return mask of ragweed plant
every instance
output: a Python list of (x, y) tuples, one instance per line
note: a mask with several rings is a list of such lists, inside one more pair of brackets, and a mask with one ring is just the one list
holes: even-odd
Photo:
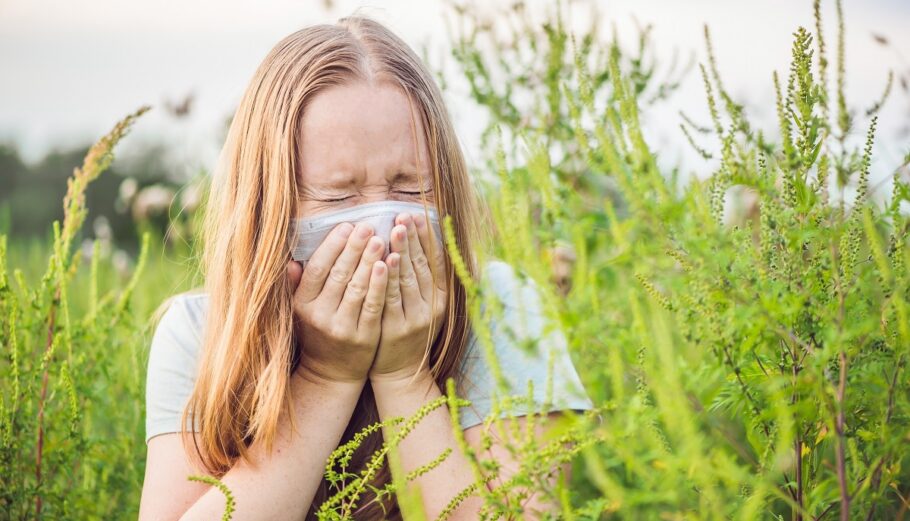
[[(452, 16), (448, 29), (453, 42), (452, 57), (459, 66), (471, 99), (484, 109), (486, 119), (481, 141), (487, 165), (478, 175), (496, 172), (495, 158), (499, 146), (516, 167), (523, 167), (536, 157), (523, 153), (520, 135), (534, 134), (547, 151), (552, 173), (566, 186), (598, 198), (615, 195), (612, 179), (589, 175), (570, 116), (572, 108), (562, 90), (586, 88), (598, 99), (612, 97), (614, 71), (607, 66), (613, 53), (619, 53), (621, 69), (642, 104), (653, 105), (671, 96), (692, 67), (694, 56), (683, 62), (676, 51), (665, 66), (657, 58), (650, 25), (636, 27), (635, 46), (620, 51), (618, 30), (604, 27), (604, 12), (598, 3), (588, 0), (568, 0), (547, 4), (540, 13), (522, 0), (499, 5), (457, 0), (448, 0), (446, 4)], [(590, 22), (578, 33), (570, 31), (567, 16), (573, 10)], [(586, 63), (593, 71), (583, 87), (576, 83), (575, 67)], [(505, 140), (496, 140), (500, 133), (505, 133)], [(451, 83), (443, 78), (443, 85)]]
[[(682, 184), (674, 172), (665, 172), (643, 135), (640, 113), (645, 107), (632, 77), (623, 73), (622, 54), (614, 45), (606, 67), (612, 85), (606, 106), (598, 106), (593, 86), (603, 72), (576, 58), (572, 81), (563, 81), (560, 92), (569, 109), (578, 158), (587, 165), (589, 176), (610, 178), (617, 186), (622, 211), (606, 196), (598, 210), (563, 177), (542, 132), (530, 128), (517, 134), (528, 153), (509, 165), (511, 142), (490, 158), (498, 173), (486, 189), (497, 236), (492, 253), (518, 267), (536, 283), (549, 316), (567, 333), (573, 357), (603, 416), (603, 423), (589, 422), (574, 441), (587, 441), (575, 466), (573, 495), (556, 489), (564, 518), (623, 518), (750, 519), (788, 516), (794, 519), (890, 519), (904, 515), (908, 507), (907, 445), (910, 440), (906, 363), (910, 353), (910, 282), (907, 269), (909, 221), (903, 207), (910, 198), (908, 182), (894, 175), (892, 195), (881, 205), (869, 192), (876, 123), (887, 96), (872, 102), (868, 111), (854, 111), (846, 104), (843, 7), (834, 5), (839, 27), (834, 60), (830, 58), (823, 28), (821, 2), (814, 3), (815, 29), (796, 28), (789, 71), (770, 80), (777, 93), (778, 128), (764, 132), (749, 121), (747, 109), (725, 89), (706, 29), (707, 62), (700, 66), (711, 123), (702, 127), (684, 115), (683, 134), (703, 154), (711, 171)], [(546, 247), (558, 240), (570, 243), (576, 252), (571, 289), (564, 297), (554, 286)], [(732, 197), (745, 191), (757, 201), (744, 220), (736, 221), (726, 211)], [(524, 514), (499, 507), (498, 515), (518, 517)], [(858, 147), (851, 138), (859, 132), (866, 136)], [(519, 452), (527, 461), (538, 446)], [(713, 138), (717, 144), (696, 143), (696, 139)]]
[[(705, 30), (706, 55), (697, 72), (705, 90), (707, 123), (696, 121), (694, 107), (681, 115), (680, 139), (693, 145), (705, 162), (688, 180), (658, 162), (643, 130), (642, 113), (674, 89), (678, 79), (656, 80), (646, 28), (638, 51), (623, 51), (615, 38), (602, 43), (592, 31), (574, 35), (555, 11), (540, 33), (515, 3), (516, 27), (506, 41), (496, 40), (484, 22), (462, 34), (455, 51), (476, 102), (491, 115), (480, 182), (495, 240), (477, 255), (481, 264), (492, 256), (508, 262), (537, 293), (550, 333), (561, 333), (596, 409), (550, 421), (544, 437), (533, 435), (543, 424), (554, 387), (553, 374), (518, 391), (505, 385), (509, 366), (496, 358), (494, 325), (506, 306), (481, 280), (471, 280), (446, 219), (447, 253), (467, 293), (471, 323), (494, 382), (493, 404), (478, 451), (453, 427), (475, 482), (454, 496), (439, 517), (444, 520), (470, 495), (484, 500), (479, 519), (530, 518), (526, 500), (534, 493), (554, 506), (544, 519), (899, 519), (910, 511), (910, 379), (906, 370), (910, 351), (910, 233), (908, 157), (895, 169), (890, 196), (882, 197), (870, 181), (876, 152), (878, 118), (887, 119), (888, 79), (880, 97), (857, 109), (847, 104), (843, 6), (832, 5), (839, 32), (832, 40), (822, 30), (823, 5), (814, 2), (814, 23), (794, 30), (789, 67), (766, 80), (776, 96), (777, 124), (765, 129), (750, 121), (748, 104), (733, 97), (724, 84), (709, 30)], [(94, 254), (88, 268), (72, 250), (85, 211), (79, 193), (110, 162), (110, 150), (140, 112), (122, 122), (93, 152), (71, 182), (65, 221), (57, 226), (46, 276), (32, 284), (20, 269), (7, 269), (7, 240), (0, 236), (0, 512), (5, 519), (135, 516), (143, 468), (142, 419), (146, 312), (136, 300), (161, 301), (161, 274), (175, 269), (151, 258), (144, 275), (111, 284), (102, 257)], [(388, 457), (395, 479), (376, 493), (377, 501), (394, 494), (406, 519), (426, 519), (413, 481), (452, 456), (447, 450), (408, 474), (397, 463), (397, 446), (429, 411), (446, 406), (456, 427), (465, 402), (450, 379), (444, 397), (427, 404), (410, 418), (393, 418), (369, 427), (332, 453), (325, 472), (334, 494), (318, 509), (320, 519), (351, 519), (380, 464)], [(381, 429), (387, 440), (362, 469), (349, 466), (363, 438)], [(520, 466), (509, 479), (497, 479), (503, 465), (485, 452), (497, 439)], [(571, 247), (567, 286), (553, 277), (556, 245)], [(217, 480), (194, 476), (222, 490), (228, 520), (234, 508), (233, 494)], [(519, 335), (514, 339), (530, 353), (540, 349), (542, 340)], [(553, 481), (555, 469), (565, 462), (573, 465), (570, 479)], [(527, 413), (524, 428), (506, 418), (515, 408)], [(728, 210), (737, 201), (747, 206), (738, 216)], [(489, 37), (497, 56), (479, 44)]]
[(141, 405), (144, 367), (141, 348), (142, 321), (132, 313), (131, 300), (148, 255), (147, 236), (131, 278), (111, 292), (100, 293), (102, 266), (97, 243), (88, 268), (88, 285), (71, 285), (76, 274), (84, 271), (81, 252), (73, 246), (86, 217), (85, 190), (112, 163), (114, 146), (126, 135), (135, 120), (149, 108), (144, 107), (122, 120), (90, 149), (83, 163), (68, 180), (63, 223), (54, 222), (52, 250), (44, 276), (33, 285), (19, 269), (7, 270), (7, 237), (0, 236), (0, 377), (0, 512), (4, 519), (16, 519), (105, 517), (122, 512), (122, 504), (134, 504), (137, 476), (141, 476), (143, 415), (140, 407), (122, 407), (123, 399)]

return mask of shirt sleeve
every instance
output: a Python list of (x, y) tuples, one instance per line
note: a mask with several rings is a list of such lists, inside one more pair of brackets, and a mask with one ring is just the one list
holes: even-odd
[(155, 330), (151, 344), (147, 369), (146, 390), (146, 444), (154, 436), (165, 433), (179, 432), (182, 413), (194, 386), (197, 369), (197, 356), (201, 342), (199, 331), (200, 321), (189, 304), (194, 297), (179, 295), (174, 297), (161, 318)]
[[(570, 357), (564, 333), (547, 319), (542, 310), (537, 285), (530, 279), (521, 282), (511, 265), (494, 259), (485, 266), (483, 281), (492, 290), (492, 297), (501, 303), (502, 315), (491, 317), (490, 329), (496, 359), (506, 384), (505, 395), (520, 398), (510, 407), (506, 407), (500, 392), (500, 417), (525, 415), (534, 412), (548, 412), (562, 410), (585, 410), (594, 408), (584, 389)], [(472, 328), (462, 365), (463, 383), (461, 395), (472, 404), (459, 409), (461, 429), (480, 424), (492, 412), (495, 384), (493, 373), (484, 353), (484, 349)], [(551, 400), (547, 401), (547, 385), (552, 356)], [(528, 403), (528, 381), (533, 383), (533, 401)]]

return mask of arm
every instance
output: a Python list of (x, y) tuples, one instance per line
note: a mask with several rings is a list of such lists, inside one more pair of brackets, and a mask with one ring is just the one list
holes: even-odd
[[(453, 432), (449, 410), (444, 406), (433, 410), (416, 425), (413, 431), (403, 438), (399, 446), (402, 469), (407, 473), (432, 461), (448, 448), (453, 452), (438, 466), (417, 478), (413, 483), (419, 488), (428, 519), (436, 519), (453, 497), (473, 483), (473, 474), (466, 456), (461, 452)], [(402, 381), (392, 379), (372, 378), (371, 383), (381, 420), (398, 416), (409, 418), (424, 404), (443, 395), (429, 372), (423, 372), (410, 387), (408, 380)], [(473, 495), (465, 499), (448, 519), (475, 519), (482, 502), (479, 497)], [(388, 431), (384, 431), (384, 436), (388, 439)]]
[[(304, 517), (309, 508), (321, 479), (327, 458), (338, 445), (360, 395), (378, 343), (387, 276), (384, 266), (380, 261), (382, 240), (371, 238), (372, 230), (367, 226), (345, 224), (336, 227), (314, 254), (305, 271), (295, 261), (288, 264), (290, 286), (295, 288), (294, 303), (295, 326), (302, 340), (300, 364), (289, 379), (290, 413), (285, 407), (279, 417), (271, 453), (254, 440), (250, 447), (250, 461), (240, 459), (221, 479), (235, 497), (234, 520)], [(141, 519), (173, 519), (183, 514), (182, 519), (217, 519), (224, 510), (225, 499), (219, 490), (187, 481), (191, 468), (177, 434), (154, 437), (149, 441), (147, 471), (140, 511)], [(292, 432), (291, 417), (298, 431)]]
[[(444, 272), (444, 257), (440, 248), (434, 250), (423, 247), (433, 244), (432, 232), (422, 215), (410, 216), (406, 214), (399, 217), (391, 235), (391, 252), (386, 260), (389, 267), (389, 276), (380, 345), (369, 374), (381, 419), (396, 416), (410, 417), (424, 404), (441, 396), (442, 392), (422, 363), (425, 352), (426, 338), (436, 338), (443, 317), (447, 290), (443, 277), (433, 275), (433, 267), (437, 274)], [(431, 519), (437, 517), (458, 494), (474, 482), (474, 475), (466, 456), (459, 450), (448, 410), (441, 408), (433, 411), (416, 425), (415, 429), (402, 440), (400, 454), (403, 471), (407, 473), (429, 463), (449, 448), (453, 452), (440, 464), (414, 480), (421, 493), (425, 512)], [(511, 458), (507, 441), (491, 432), (493, 442), (487, 453), (480, 456), (493, 458), (501, 464), (499, 473), (487, 482), (487, 486), (494, 487), (508, 481), (518, 470), (519, 464)], [(476, 519), (483, 500), (477, 495), (465, 498), (451, 514), (453, 519)], [(551, 507), (545, 499), (527, 491), (529, 495), (522, 505), (528, 514), (538, 513)], [(466, 441), (480, 451), (483, 425), (478, 425), (465, 430)], [(550, 423), (545, 421), (534, 431), (538, 439), (542, 439)], [(523, 427), (525, 417), (506, 419)], [(554, 486), (559, 473), (555, 471), (549, 479)], [(412, 385), (407, 384), (415, 371), (418, 376)], [(568, 472), (565, 464), (558, 470)], [(432, 252), (431, 259), (427, 258), (426, 252)]]
[[(485, 428), (482, 423), (465, 429), (464, 434), (467, 442), (474, 450), (479, 459), (495, 461), (500, 464), (500, 471), (488, 484), (488, 488), (492, 489), (503, 485), (519, 470), (520, 462), (516, 461), (507, 447), (509, 439), (491, 428), (488, 432), (493, 440), (488, 450), (484, 450), (481, 445), (483, 432)], [(538, 493), (531, 493), (517, 486), (510, 492), (530, 494), (521, 503), (524, 519), (540, 519), (539, 514), (556, 511), (556, 505), (548, 500)], [(547, 481), (550, 489), (554, 491), (561, 478), (567, 483), (571, 478), (571, 463), (566, 463), (558, 466)], [(549, 413), (546, 419), (536, 426), (534, 434), (535, 440), (544, 440), (550, 424), (561, 416), (561, 412), (555, 411)], [(512, 421), (516, 423), (518, 432), (523, 432), (525, 428), (526, 416), (502, 418), (506, 433), (510, 432), (513, 427)]]
[[(362, 383), (321, 382), (314, 379), (306, 379), (295, 372), (291, 384), (293, 411), (297, 432), (292, 433), (288, 414), (284, 412), (279, 422), (278, 431), (272, 453), (266, 453), (263, 447), (255, 442), (251, 445), (250, 462), (240, 460), (221, 479), (234, 495), (236, 506), (233, 519), (238, 520), (294, 517), (301, 518), (306, 514), (321, 480), (325, 462), (340, 440), (361, 391)], [(173, 433), (154, 437), (149, 442), (147, 466), (139, 519), (218, 519), (224, 511), (225, 499), (220, 491), (207, 485), (189, 481), (185, 478), (194, 472), (181, 444), (179, 433)], [(307, 428), (318, 424), (320, 429)]]
[[(438, 466), (417, 478), (413, 483), (419, 488), (428, 519), (435, 519), (458, 493), (472, 484), (474, 480), (472, 469), (466, 457), (460, 450), (454, 435), (449, 412), (445, 406), (436, 409), (418, 423), (414, 430), (403, 439), (400, 445), (400, 458), (405, 474), (430, 462), (448, 448), (453, 452)], [(380, 417), (384, 419), (397, 416), (410, 417), (424, 404), (442, 396), (441, 390), (428, 373), (424, 373), (409, 387), (406, 382), (373, 378), (371, 381)], [(487, 451), (481, 452), (481, 436), (484, 426), (480, 424), (464, 430), (466, 440), (478, 453), (479, 457), (496, 461), (501, 464), (500, 471), (488, 484), (490, 488), (504, 484), (519, 468), (519, 463), (513, 459), (506, 446), (507, 439), (498, 436), (492, 430), (493, 443)], [(476, 519), (483, 500), (475, 494), (465, 498), (447, 519)], [(554, 508), (539, 494), (531, 494), (523, 503), (525, 519), (538, 519), (537, 515)], [(519, 423), (519, 433), (524, 428), (525, 416), (503, 420)], [(547, 421), (534, 432), (538, 439), (544, 439)], [(566, 464), (560, 469), (568, 479), (570, 466)], [(550, 483), (555, 488), (557, 475), (552, 477)]]

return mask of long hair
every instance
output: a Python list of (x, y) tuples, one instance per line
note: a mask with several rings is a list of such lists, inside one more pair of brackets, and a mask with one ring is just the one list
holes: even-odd
[[(419, 117), (426, 136), (438, 214), (451, 216), (457, 245), (472, 277), (478, 269), (471, 253), (477, 230), (478, 199), (469, 178), (463, 156), (440, 91), (427, 69), (409, 46), (381, 23), (361, 16), (349, 16), (331, 24), (311, 25), (281, 39), (259, 65), (236, 110), (215, 170), (205, 212), (203, 270), (209, 303), (196, 383), (181, 419), (182, 430), (192, 432), (194, 453), (207, 471), (217, 476), (226, 473), (239, 458), (247, 458), (252, 440), (260, 440), (271, 451), (281, 410), (290, 411), (289, 381), (296, 364), (299, 341), (293, 328), (292, 293), (285, 279), (293, 241), (288, 225), (297, 212), (298, 190), (298, 136), (302, 117), (310, 100), (325, 88), (357, 82), (391, 82), (402, 89), (412, 105), (412, 118)], [(429, 347), (428, 362), (435, 381), (443, 386), (448, 377), (456, 378), (469, 330), (465, 292), (447, 255), (444, 273), (448, 290), (447, 312), (439, 334)], [(367, 382), (340, 443), (344, 443), (363, 428), (380, 420), (371, 388)], [(370, 501), (376, 497), (367, 487), (355, 516), (359, 519), (394, 518), (400, 516), (395, 500)], [(382, 442), (382, 432), (376, 432), (356, 451), (350, 469), (359, 469)], [(324, 479), (310, 508), (309, 517), (332, 492)], [(380, 488), (391, 479), (387, 464), (371, 484)]]

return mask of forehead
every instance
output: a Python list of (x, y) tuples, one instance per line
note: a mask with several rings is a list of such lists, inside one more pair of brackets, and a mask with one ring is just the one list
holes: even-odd
[(400, 88), (389, 83), (375, 83), (358, 82), (326, 88), (313, 97), (303, 111), (298, 139), (298, 181), (303, 185), (331, 185), (378, 181), (402, 172), (429, 172), (428, 155), (423, 127), (415, 104), (413, 118), (407, 96)]

